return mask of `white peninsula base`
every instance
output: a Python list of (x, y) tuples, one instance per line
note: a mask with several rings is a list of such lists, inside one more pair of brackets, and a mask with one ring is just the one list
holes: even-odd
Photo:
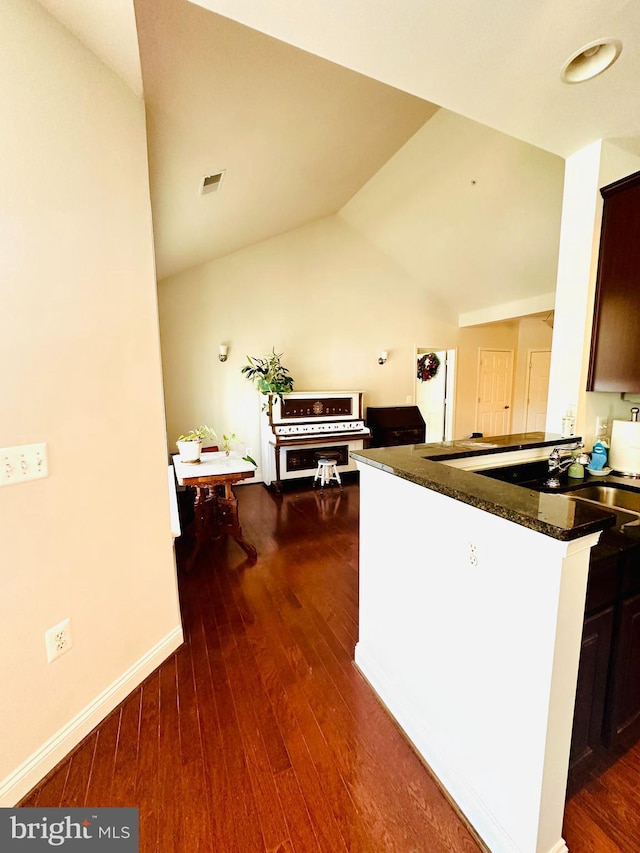
[(496, 853), (557, 853), (568, 850), (561, 833), (590, 548), (598, 541), (599, 532), (568, 542), (559, 541), (371, 466), (359, 462), (361, 503), (359, 640), (355, 653), (356, 664), (488, 848)]

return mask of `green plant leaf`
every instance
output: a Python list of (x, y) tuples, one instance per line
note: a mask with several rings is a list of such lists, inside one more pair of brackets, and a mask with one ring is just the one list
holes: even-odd
[(214, 429), (206, 425), (202, 425), (183, 434), (178, 437), (177, 441), (200, 441), (206, 439), (215, 439), (217, 436)]

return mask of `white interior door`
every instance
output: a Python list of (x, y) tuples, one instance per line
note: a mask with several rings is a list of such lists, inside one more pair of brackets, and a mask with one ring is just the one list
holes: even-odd
[(480, 349), (479, 359), (476, 430), (484, 436), (492, 436), (509, 434), (511, 422), (512, 387), (513, 377), (513, 350), (498, 350)]
[(425, 442), (437, 442), (452, 439), (453, 411), (453, 392), (455, 357), (455, 351), (444, 351), (431, 349), (419, 346), (416, 350), (416, 359), (426, 353), (435, 352), (440, 361), (440, 366), (436, 375), (427, 381), (422, 381), (416, 378), (415, 397), (416, 403), (425, 421)]
[(529, 355), (527, 387), (527, 395), (526, 432), (539, 431), (545, 432), (549, 382), (551, 350), (532, 350)]

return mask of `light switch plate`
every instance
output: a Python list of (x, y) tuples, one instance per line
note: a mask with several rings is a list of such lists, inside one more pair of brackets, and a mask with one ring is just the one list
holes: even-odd
[(28, 445), (0, 448), (0, 486), (11, 485), (35, 479), (43, 478), (48, 476), (47, 443), (39, 443)]

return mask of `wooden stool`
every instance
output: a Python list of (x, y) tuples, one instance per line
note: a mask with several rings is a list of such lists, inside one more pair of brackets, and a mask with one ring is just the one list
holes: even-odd
[(332, 458), (328, 456), (319, 456), (318, 463), (313, 483), (314, 488), (319, 478), (321, 489), (335, 479), (342, 490), (340, 475), (337, 470), (337, 463), (336, 458)]

